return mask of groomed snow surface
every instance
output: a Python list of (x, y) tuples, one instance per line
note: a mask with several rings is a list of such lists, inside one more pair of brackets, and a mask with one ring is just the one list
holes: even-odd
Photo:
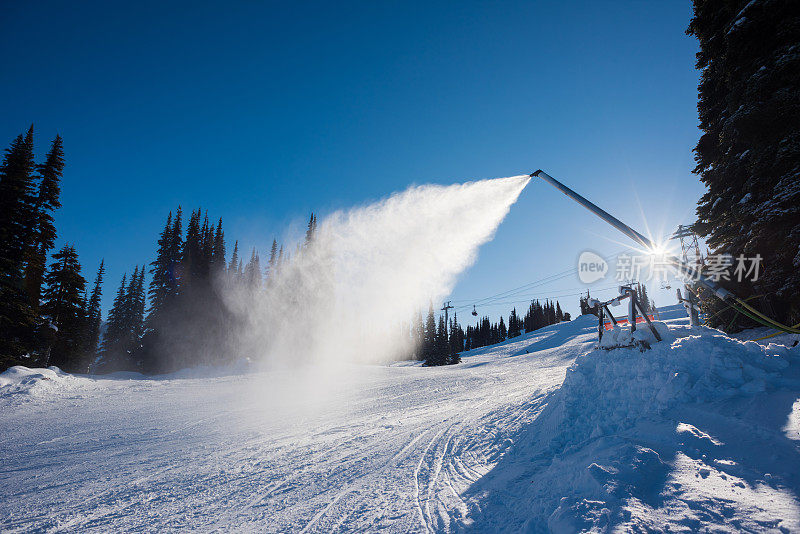
[[(0, 531), (141, 531), (185, 529), (272, 532), (388, 531), (393, 532), (464, 531), (562, 532), (624, 530), (800, 531), (800, 347), (788, 348), (795, 339), (782, 335), (775, 344), (738, 341), (708, 329), (690, 330), (679, 307), (662, 309), (664, 341), (658, 343), (646, 332), (637, 338), (651, 343), (651, 350), (596, 348), (596, 318), (586, 316), (464, 354), (461, 365), (427, 369), (411, 363), (383, 366), (342, 365), (321, 369), (255, 371), (246, 365), (220, 370), (195, 370), (151, 379), (132, 374), (103, 377), (74, 376), (52, 369), (11, 368), (0, 376)], [(625, 343), (624, 332), (608, 334), (605, 346)]]

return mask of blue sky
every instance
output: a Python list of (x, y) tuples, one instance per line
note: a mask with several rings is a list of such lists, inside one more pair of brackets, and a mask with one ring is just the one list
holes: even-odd
[[(227, 238), (263, 248), (314, 210), (320, 214), (374, 200), (415, 183), (444, 183), (526, 173), (542, 168), (634, 226), (644, 229), (644, 214), (653, 231), (693, 221), (694, 205), (704, 188), (692, 174), (692, 149), (697, 139), (695, 41), (684, 33), (692, 11), (689, 2), (256, 2), (143, 2), (139, 3), (25, 2), (4, 4), (0, 25), (4, 80), (0, 87), (0, 141), (5, 146), (31, 123), (35, 123), (39, 155), (57, 132), (63, 135), (67, 162), (57, 223), (60, 241), (74, 241), (89, 280), (103, 256), (108, 267), (104, 303), (109, 304), (122, 273), (153, 259), (156, 238), (170, 209), (204, 206), (213, 218), (223, 216)], [(462, 277), (452, 297), (464, 304), (574, 267), (579, 253), (588, 248), (604, 255), (619, 251), (624, 238), (545, 184), (532, 181), (474, 267)], [(577, 277), (568, 277), (519, 297), (567, 294), (581, 290)], [(481, 313), (508, 314), (511, 304), (480, 308)], [(661, 303), (674, 303), (673, 293), (650, 290)], [(561, 298), (569, 311), (577, 309), (577, 296)]]

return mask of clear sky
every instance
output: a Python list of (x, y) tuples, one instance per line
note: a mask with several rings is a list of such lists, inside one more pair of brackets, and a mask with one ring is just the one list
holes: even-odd
[[(264, 249), (292, 225), (301, 225), (313, 209), (319, 214), (380, 198), (414, 183), (443, 183), (529, 173), (540, 167), (643, 231), (645, 215), (652, 231), (665, 233), (693, 219), (695, 202), (704, 190), (694, 175), (692, 149), (697, 139), (695, 41), (684, 33), (692, 11), (688, 1), (416, 2), (263, 2), (250, 0), (219, 2), (5, 2), (0, 17), (3, 81), (0, 85), (0, 141), (4, 147), (32, 122), (37, 130), (37, 154), (42, 156), (55, 133), (63, 135), (67, 165), (62, 185), (63, 208), (56, 215), (60, 242), (74, 242), (90, 281), (101, 258), (106, 259), (105, 305), (109, 304), (122, 273), (153, 259), (155, 242), (168, 211), (181, 204), (186, 212), (199, 205), (224, 221), (227, 238)], [(605, 255), (621, 250), (626, 239), (546, 184), (531, 183), (472, 269), (463, 276), (452, 297), (463, 304), (575, 267), (578, 254), (588, 248)], [(519, 300), (578, 292), (581, 285), (574, 275), (520, 295)], [(512, 304), (478, 308), (481, 313), (507, 314)], [(660, 304), (674, 303), (673, 291), (660, 292), (650, 287)], [(577, 310), (577, 296), (561, 298), (569, 312)]]

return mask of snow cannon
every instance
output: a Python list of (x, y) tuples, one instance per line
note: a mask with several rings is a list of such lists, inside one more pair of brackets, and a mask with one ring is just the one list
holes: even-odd
[[(678, 275), (686, 279), (694, 281), (708, 290), (735, 310), (763, 325), (788, 333), (800, 334), (799, 325), (791, 327), (782, 324), (766, 316), (732, 293), (704, 275), (701, 271), (676, 256), (665, 256), (665, 261), (676, 270)], [(657, 246), (649, 239), (540, 169), (530, 174), (531, 178), (540, 178), (554, 187), (648, 250), (653, 251), (657, 250)], [(687, 291), (693, 292), (692, 288), (687, 284)]]

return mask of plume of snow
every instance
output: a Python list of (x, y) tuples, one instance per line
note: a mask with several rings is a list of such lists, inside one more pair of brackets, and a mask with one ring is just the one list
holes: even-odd
[(449, 294), (459, 275), (476, 260), (478, 248), (490, 239), (529, 180), (529, 176), (517, 176), (445, 186), (433, 185), (415, 186), (372, 204), (334, 213), (320, 222), (312, 241), (300, 248), (293, 258), (269, 277), (264, 290), (245, 306), (249, 323), (240, 336), (241, 350), (271, 363), (299, 362), (328, 363), (348, 361), (367, 362), (388, 361), (409, 353), (411, 340), (401, 332), (401, 324), (409, 323), (415, 311)]

